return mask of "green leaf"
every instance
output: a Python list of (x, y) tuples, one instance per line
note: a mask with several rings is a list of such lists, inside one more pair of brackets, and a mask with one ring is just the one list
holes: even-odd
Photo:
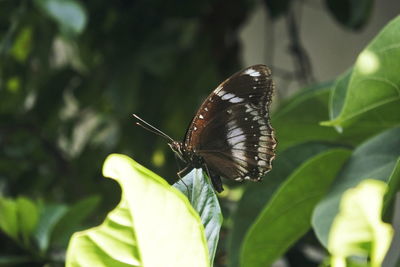
[(366, 259), (370, 259), (371, 267), (380, 267), (391, 243), (393, 235), (393, 230), (390, 224), (384, 223), (381, 219), (381, 213), (383, 206), (383, 199), (387, 186), (384, 182), (376, 180), (368, 179), (363, 181), (356, 187), (348, 190), (344, 193), (340, 203), (340, 210), (338, 214), (335, 218), (329, 236), (328, 250), (332, 255), (332, 267), (345, 266), (346, 258), (353, 256), (360, 256)]
[(16, 241), (18, 241), (18, 233), (19, 231), (18, 226), (17, 205), (15, 201), (11, 199), (0, 197), (0, 229), (9, 236)]
[(11, 199), (0, 197), (0, 229), (8, 235), (14, 240), (22, 245), (27, 248), (31, 246), (30, 241), (36, 227), (37, 227), (39, 214), (38, 213), (38, 208), (34, 202), (24, 197), (19, 197), (16, 199)]
[(184, 195), (174, 188), (167, 184), (165, 180), (143, 167), (126, 156), (118, 154), (112, 154), (106, 160), (103, 167), (103, 175), (114, 179), (119, 183), (122, 189), (121, 203), (107, 216), (102, 225), (82, 232), (75, 233), (71, 239), (67, 253), (67, 266), (186, 266), (192, 266), (194, 262), (199, 266), (209, 266), (208, 250), (203, 227), (197, 214)]
[(325, 0), (327, 7), (330, 11), (336, 20), (343, 25), (351, 29), (356, 30), (361, 29), (366, 23), (371, 15), (372, 8), (373, 4), (373, 0)]
[(324, 123), (324, 125), (331, 126), (347, 126), (356, 123), (360, 127), (372, 127), (384, 129), (399, 124), (400, 118), (400, 96), (399, 92), (400, 84), (400, 77), (397, 72), (400, 67), (400, 47), (398, 46), (400, 39), (398, 33), (400, 30), (400, 17), (397, 17), (389, 23), (367, 47), (359, 56), (353, 69), (348, 86), (345, 99), (341, 111), (335, 119)]
[(319, 154), (306, 162), (293, 173), (278, 190), (263, 210), (248, 232), (244, 241), (241, 253), (241, 266), (269, 266), (279, 257), (299, 238), (310, 228), (310, 219), (314, 207), (322, 197), (336, 176), (342, 165), (350, 154), (349, 150), (341, 149), (335, 149)]
[(58, 24), (62, 32), (68, 35), (73, 34), (77, 34), (82, 33), (87, 23), (87, 17), (86, 12), (81, 3), (81, 2), (73, 0), (36, 0), (35, 3), (49, 16), (55, 20)]
[(394, 168), (396, 168), (396, 164), (400, 153), (399, 146), (400, 148), (400, 128), (395, 128), (386, 131), (368, 140), (355, 149), (350, 159), (339, 175), (327, 196), (320, 202), (314, 211), (312, 223), (315, 233), (322, 244), (326, 246), (331, 225), (335, 216), (337, 215), (340, 201), (342, 195), (346, 190), (355, 186), (365, 179), (370, 178), (386, 181), (390, 178)]
[(13, 55), (15, 59), (22, 63), (24, 63), (30, 53), (32, 46), (32, 34), (33, 32), (32, 27), (23, 27), (18, 35), (11, 50), (11, 54)]
[[(349, 83), (352, 73), (353, 69), (350, 69), (342, 75), (336, 80), (335, 84), (331, 93), (330, 101), (329, 116), (330, 119), (333, 119), (339, 115), (343, 107), (348, 87)], [(340, 126), (339, 131), (342, 132), (341, 128)]]
[(39, 211), (37, 205), (32, 201), (26, 198), (22, 197), (18, 197), (16, 200), (17, 210), (18, 222), (18, 226), (22, 239), (26, 246), (28, 246), (33, 233), (37, 226), (39, 217)]
[(282, 151), (291, 146), (310, 141), (318, 142), (319, 141), (337, 141), (344, 144), (351, 145), (358, 143), (366, 137), (359, 134), (354, 134), (351, 132), (346, 132), (346, 135), (341, 134), (329, 127), (320, 126), (320, 122), (329, 118), (329, 111), (328, 104), (332, 84), (323, 84), (313, 88), (309, 88), (282, 104), (272, 116), (271, 123), (276, 132), (278, 143), (277, 148)]
[(35, 231), (35, 237), (40, 250), (42, 253), (46, 252), (49, 247), (51, 235), (53, 230), (55, 226), (64, 215), (68, 209), (66, 205), (58, 204), (47, 204), (42, 207), (40, 216), (39, 221), (37, 227)]
[(71, 236), (74, 232), (78, 230), (82, 230), (82, 222), (95, 210), (98, 205), (100, 201), (100, 196), (90, 196), (76, 203), (72, 206), (67, 208), (67, 210), (55, 225), (51, 235), (51, 243), (56, 242), (62, 247), (66, 247)]
[[(335, 125), (336, 131), (342, 134), (340, 140), (346, 141), (353, 140), (351, 144), (356, 144), (363, 140), (380, 132), (389, 126), (381, 125), (381, 127), (377, 127), (376, 123), (370, 123), (371, 117), (367, 116), (362, 117), (357, 119), (357, 126), (353, 127), (349, 127), (344, 130), (342, 126)], [(353, 70), (351, 69), (345, 73), (338, 78), (332, 91), (330, 99), (330, 104), (329, 115), (330, 119), (333, 119), (339, 115), (343, 107), (345, 101), (348, 88), (350, 80)], [(384, 110), (380, 108), (374, 111), (374, 113), (387, 113), (387, 111), (383, 111), (387, 108), (385, 105)], [(326, 122), (322, 122), (321, 125), (327, 125)], [(368, 113), (372, 116), (374, 114)]]
[(246, 233), (266, 204), (278, 188), (293, 171), (306, 161), (318, 154), (336, 147), (338, 146), (322, 143), (305, 143), (287, 149), (279, 154), (274, 161), (272, 170), (266, 175), (261, 183), (247, 183), (243, 194), (233, 215), (233, 226), (228, 239), (228, 257), (229, 266), (239, 266), (239, 253)]
[(400, 158), (398, 158), (394, 168), (389, 178), (388, 185), (388, 189), (386, 194), (385, 195), (384, 201), (383, 214), (386, 214), (388, 209), (394, 200), (397, 192), (400, 191)]
[(187, 196), (191, 204), (200, 216), (202, 222), (205, 229), (205, 234), (207, 239), (210, 258), (210, 266), (214, 265), (213, 264), (218, 242), (220, 229), (222, 224), (223, 218), (218, 199), (212, 185), (209, 180), (209, 178), (204, 175), (202, 169), (195, 169), (187, 175), (180, 181), (179, 181), (173, 185)]

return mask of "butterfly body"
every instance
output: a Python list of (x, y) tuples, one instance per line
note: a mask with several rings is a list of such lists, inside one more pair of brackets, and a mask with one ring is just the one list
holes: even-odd
[(170, 140), (169, 146), (187, 166), (177, 174), (182, 177), (193, 168), (201, 168), (209, 175), (216, 191), (221, 192), (223, 189), (220, 177), (240, 181), (247, 180), (260, 181), (263, 175), (272, 168), (272, 161), (275, 156), (276, 141), (274, 131), (269, 122), (269, 108), (274, 87), (270, 70), (264, 65), (254, 65), (236, 73), (219, 85), (207, 98), (200, 107), (189, 126), (186, 132), (183, 142), (177, 142), (166, 136)]
[(192, 168), (202, 168), (204, 163), (204, 162), (203, 158), (197, 154), (195, 150), (194, 152), (191, 147), (185, 147), (184, 144), (185, 143), (174, 141), (171, 143), (169, 143), (169, 146), (178, 157), (179, 159)]

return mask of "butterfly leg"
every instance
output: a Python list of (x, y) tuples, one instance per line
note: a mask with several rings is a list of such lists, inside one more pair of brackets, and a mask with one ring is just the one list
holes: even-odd
[(188, 186), (187, 186), (183, 180), (183, 177), (187, 175), (192, 169), (189, 165), (185, 167), (177, 173), (178, 177), (179, 177), (179, 181), (181, 181), (185, 186), (187, 190), (188, 196), (190, 192), (190, 191)]
[(188, 165), (185, 167), (176, 174), (179, 176), (180, 180), (181, 179), (189, 173), (190, 173), (190, 172), (193, 168)]
[(207, 165), (204, 165), (204, 167), (206, 171), (209, 178), (210, 178), (214, 188), (218, 193), (222, 192), (224, 190), (222, 184), (222, 182), (220, 176), (212, 172), (208, 169)]

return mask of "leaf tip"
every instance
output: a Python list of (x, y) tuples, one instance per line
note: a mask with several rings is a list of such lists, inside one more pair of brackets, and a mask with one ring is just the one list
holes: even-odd
[(102, 172), (104, 177), (111, 178), (116, 178), (120, 175), (118, 170), (124, 167), (126, 163), (130, 160), (130, 158), (126, 156), (121, 154), (113, 153), (108, 156), (104, 162)]

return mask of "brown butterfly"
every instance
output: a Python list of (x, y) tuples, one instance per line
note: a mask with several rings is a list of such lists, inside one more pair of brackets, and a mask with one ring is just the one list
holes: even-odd
[(271, 170), (277, 143), (274, 135), (274, 131), (270, 124), (269, 111), (274, 86), (269, 68), (264, 65), (254, 65), (236, 73), (219, 85), (207, 98), (200, 107), (187, 129), (183, 142), (175, 141), (170, 137), (134, 114), (133, 116), (140, 121), (137, 124), (150, 131), (166, 138), (170, 147), (187, 166), (178, 172), (180, 179), (194, 168), (202, 168), (209, 176), (216, 191), (221, 193), (223, 189), (220, 177), (240, 181), (247, 180), (260, 181), (265, 173)]

